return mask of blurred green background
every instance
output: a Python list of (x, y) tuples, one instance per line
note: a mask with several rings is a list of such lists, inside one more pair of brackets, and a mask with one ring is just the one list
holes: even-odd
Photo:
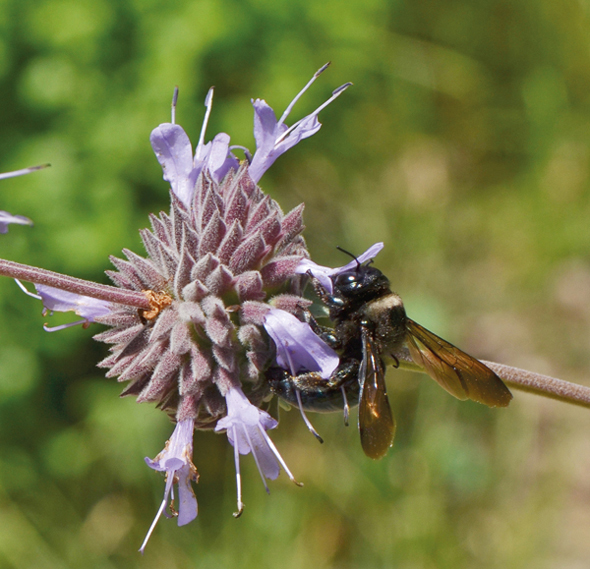
[[(346, 261), (334, 246), (360, 252), (377, 240), (387, 245), (376, 261), (402, 296), (411, 317), (477, 356), (590, 385), (590, 3), (586, 0), (348, 0), (214, 0), (166, 2), (159, 0), (2, 0), (0, 4), (0, 172), (50, 161), (51, 169), (0, 183), (0, 208), (33, 218), (35, 228), (13, 226), (0, 241), (0, 256), (104, 282), (109, 256), (126, 247), (142, 252), (137, 230), (147, 225), (147, 213), (168, 208), (167, 186), (147, 140), (152, 127), (169, 120), (172, 88), (181, 87), (177, 121), (197, 140), (207, 88), (217, 86), (209, 133), (229, 132), (233, 142), (253, 149), (251, 97), (262, 97), (279, 113), (319, 66), (331, 59), (333, 64), (295, 109), (293, 121), (314, 109), (338, 85), (351, 80), (355, 85), (321, 114), (322, 130), (279, 159), (260, 184), (287, 210), (304, 200), (308, 243), (315, 261), (338, 266)], [(362, 455), (355, 426), (344, 428), (341, 415), (311, 416), (327, 443), (318, 445), (295, 412), (285, 413), (273, 439), (304, 488), (296, 488), (281, 474), (266, 497), (251, 457), (242, 460), (246, 511), (236, 521), (233, 453), (225, 437), (203, 432), (195, 436), (195, 462), (202, 476), (197, 489), (200, 511), (197, 521), (179, 530), (174, 521), (161, 520), (143, 558), (136, 552), (162, 498), (163, 478), (145, 466), (143, 456), (156, 456), (173, 429), (163, 412), (118, 397), (121, 386), (94, 367), (107, 350), (89, 339), (100, 327), (44, 333), (39, 303), (25, 297), (9, 279), (0, 282), (0, 568), (17, 568), (250, 568), (583, 568), (590, 557), (590, 412), (518, 393), (507, 411), (458, 402), (424, 376), (390, 371), (387, 385), (399, 425), (395, 446), (385, 459), (374, 463)]]

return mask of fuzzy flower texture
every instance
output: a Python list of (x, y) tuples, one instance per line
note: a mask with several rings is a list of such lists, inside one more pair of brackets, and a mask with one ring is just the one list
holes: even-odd
[[(278, 156), (320, 129), (318, 113), (350, 85), (338, 87), (323, 105), (289, 128), (285, 122), (295, 103), (327, 66), (318, 71), (277, 120), (273, 109), (262, 99), (253, 100), (256, 152), (240, 162), (233, 153), (242, 147), (230, 146), (230, 137), (222, 132), (205, 144), (205, 131), (212, 104), (213, 90), (207, 94), (205, 119), (195, 151), (185, 131), (175, 123), (176, 92), (173, 101), (172, 122), (159, 125), (151, 134), (150, 141), (172, 191), (170, 213), (150, 216), (151, 228), (140, 231), (148, 257), (124, 249), (125, 259), (111, 258), (116, 270), (107, 273), (117, 287), (145, 294), (151, 306), (149, 310), (92, 299), (36, 284), (37, 294), (48, 311), (73, 310), (82, 317), (81, 323), (99, 322), (111, 328), (94, 338), (111, 345), (110, 354), (98, 365), (109, 370), (106, 375), (127, 383), (122, 395), (135, 395), (138, 402), (156, 402), (177, 424), (163, 451), (154, 459), (145, 458), (148, 466), (166, 474), (164, 501), (140, 550), (144, 549), (161, 513), (177, 515), (178, 525), (189, 523), (198, 515), (193, 483), (199, 479), (193, 460), (193, 429), (211, 429), (225, 433), (234, 450), (238, 493), (238, 516), (242, 510), (239, 456), (252, 453), (267, 491), (266, 479), (276, 479), (281, 468), (295, 481), (267, 432), (278, 424), (263, 408), (271, 395), (262, 373), (274, 361), (295, 373), (304, 368), (328, 378), (338, 364), (338, 356), (301, 321), (301, 313), (310, 303), (300, 296), (303, 276), (297, 269), (308, 256), (303, 236), (302, 205), (285, 214), (278, 205), (256, 185)], [(178, 513), (174, 508), (174, 486), (179, 496)]]

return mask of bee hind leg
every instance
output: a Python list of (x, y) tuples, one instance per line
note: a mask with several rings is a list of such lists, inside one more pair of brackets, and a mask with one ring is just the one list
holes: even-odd
[(345, 426), (349, 426), (349, 417), (350, 409), (347, 398), (346, 393), (344, 386), (341, 386), (341, 390), (344, 402), (343, 414), (344, 416), (344, 422)]
[(301, 398), (301, 394), (299, 389), (295, 388), (295, 393), (297, 398), (298, 406), (301, 416), (308, 429), (316, 438), (319, 442), (323, 444), (324, 440), (319, 434), (313, 426), (311, 422), (308, 418), (304, 410)]
[[(266, 377), (269, 382), (270, 386), (272, 392), (291, 405), (298, 407), (304, 422), (309, 430), (320, 443), (324, 442), (322, 438), (313, 426), (311, 422), (306, 415), (304, 407), (308, 406), (307, 402), (309, 394), (308, 391), (313, 388), (312, 386), (323, 380), (318, 374), (313, 372), (301, 374), (297, 376), (293, 376), (287, 371), (279, 367), (270, 367), (266, 373)], [(302, 399), (302, 392), (306, 398), (306, 405)], [(313, 402), (313, 395), (311, 399)]]

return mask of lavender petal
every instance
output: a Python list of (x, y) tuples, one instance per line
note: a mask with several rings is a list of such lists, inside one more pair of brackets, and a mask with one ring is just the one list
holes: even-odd
[(188, 206), (191, 201), (198, 172), (194, 171), (192, 148), (189, 137), (180, 126), (169, 123), (163, 123), (154, 129), (150, 135), (150, 142), (158, 160), (163, 168), (165, 180), (170, 183), (172, 190), (184, 205)]
[(0, 211), (0, 234), (6, 234), (8, 231), (8, 225), (10, 224), (29, 225), (33, 225), (33, 222), (28, 218), (24, 216), (18, 215), (13, 215), (5, 211)]
[(65, 291), (44, 285), (36, 284), (35, 287), (43, 302), (44, 308), (50, 311), (63, 312), (72, 311), (89, 322), (93, 322), (98, 318), (108, 315), (112, 309), (112, 304), (105, 301)]
[(264, 327), (275, 343), (277, 353), (276, 360), (278, 365), (288, 370), (294, 375), (302, 370), (319, 373), (322, 378), (328, 379), (337, 367), (339, 363), (339, 355), (316, 335), (308, 324), (300, 321), (290, 313), (277, 309), (272, 309), (266, 314)]

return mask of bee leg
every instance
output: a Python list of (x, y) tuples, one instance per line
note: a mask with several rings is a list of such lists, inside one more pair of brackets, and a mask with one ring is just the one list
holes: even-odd
[[(322, 443), (324, 442), (322, 438), (315, 429), (306, 415), (304, 407), (310, 408), (308, 405), (308, 398), (317, 386), (328, 383), (316, 373), (304, 373), (293, 377), (288, 371), (278, 367), (270, 367), (266, 373), (266, 378), (272, 392), (291, 405), (298, 407), (304, 422), (312, 434)], [(302, 397), (302, 390), (306, 398), (306, 404), (305, 406)]]
[(394, 361), (395, 362), (393, 365), (394, 368), (398, 369), (400, 364), (399, 365), (399, 360), (394, 354), (390, 354), (390, 356)]
[(341, 308), (344, 302), (341, 298), (337, 298), (330, 294), (320, 282), (320, 281), (313, 276), (309, 270), (308, 275), (310, 276), (312, 285), (315, 293), (326, 306), (330, 308)]
[(359, 388), (358, 375), (360, 364), (358, 360), (352, 359), (341, 361), (338, 368), (329, 381), (334, 389), (338, 387), (342, 396), (343, 408), (343, 415), (345, 427), (349, 425), (350, 407), (346, 392), (346, 388), (352, 390), (354, 399), (358, 401), (358, 392)]
[(320, 440), (317, 434), (305, 416), (304, 411), (323, 412), (335, 412), (343, 410), (345, 423), (348, 422), (350, 410), (348, 398), (352, 397), (352, 404), (357, 405), (360, 387), (358, 377), (361, 362), (353, 357), (341, 361), (339, 366), (329, 379), (324, 379), (316, 372), (306, 372), (293, 376), (286, 370), (277, 366), (271, 366), (265, 373), (267, 384), (271, 391), (281, 399), (293, 406), (299, 407), (302, 416), (310, 431)]
[(297, 399), (299, 409), (303, 420), (309, 430), (316, 438), (319, 442), (323, 444), (324, 440), (318, 433), (315, 429), (306, 415), (303, 406), (301, 398), (301, 394), (299, 389), (295, 388), (295, 392)]
[(338, 350), (342, 348), (342, 342), (337, 337), (333, 328), (320, 325), (311, 313), (307, 311), (305, 319), (312, 329), (312, 331), (334, 350)]
[(346, 395), (346, 392), (344, 387), (342, 384), (341, 388), (344, 404), (343, 415), (344, 413), (344, 422), (345, 426), (349, 426), (349, 413), (350, 409)]

